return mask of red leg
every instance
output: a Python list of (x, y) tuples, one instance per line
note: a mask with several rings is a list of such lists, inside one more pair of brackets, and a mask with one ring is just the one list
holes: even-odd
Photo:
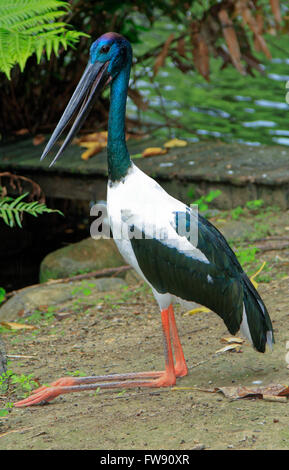
[(172, 349), (170, 337), (170, 326), (169, 309), (164, 309), (161, 313), (163, 333), (164, 344), (165, 360), (165, 370), (163, 374), (159, 378), (154, 381), (155, 387), (170, 386), (176, 384), (176, 377)]
[(165, 357), (165, 371), (158, 371), (134, 373), (122, 374), (115, 374), (106, 376), (72, 377), (62, 378), (54, 382), (48, 387), (40, 387), (33, 392), (28, 398), (15, 403), (15, 407), (24, 407), (50, 401), (59, 395), (67, 393), (85, 390), (95, 390), (100, 388), (105, 389), (121, 388), (144, 387), (162, 387), (174, 385), (176, 381), (172, 349), (170, 338), (170, 320), (169, 309), (165, 309), (161, 313), (164, 343)]
[(176, 363), (175, 365), (175, 369), (176, 377), (181, 377), (187, 375), (188, 371), (181, 343), (179, 337), (177, 327), (175, 320), (174, 312), (173, 307), (171, 304), (168, 309), (169, 315), (170, 326), (171, 336), (173, 344), (175, 356)]

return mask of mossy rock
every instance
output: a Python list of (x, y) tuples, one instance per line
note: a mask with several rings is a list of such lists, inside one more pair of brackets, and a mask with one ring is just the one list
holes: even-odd
[(126, 264), (112, 239), (101, 239), (95, 240), (91, 238), (87, 238), (77, 243), (66, 246), (51, 253), (44, 258), (41, 264), (39, 279), (41, 283), (53, 279), (59, 279), (103, 269), (108, 268), (118, 267)]
[[(18, 292), (0, 307), (0, 321), (16, 321), (19, 317), (33, 312), (42, 306), (57, 306), (68, 301), (81, 298), (82, 296), (93, 295), (100, 292), (114, 291), (128, 285), (123, 279), (115, 278), (102, 278), (98, 279), (89, 279), (81, 281), (77, 281), (64, 283), (57, 283), (41, 284), (34, 286), (29, 286), (23, 289)], [(0, 339), (0, 367), (1, 365), (1, 351), (3, 359), (4, 349), (1, 350), (1, 338)]]

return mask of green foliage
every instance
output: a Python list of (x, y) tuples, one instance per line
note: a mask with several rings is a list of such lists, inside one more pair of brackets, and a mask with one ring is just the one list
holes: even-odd
[[(13, 403), (9, 402), (8, 401), (5, 405), (5, 407), (0, 409), (0, 418), (7, 416), (9, 413), (9, 409), (13, 408)], [(0, 382), (1, 380), (1, 375), (0, 377)]]
[[(55, 308), (54, 306), (50, 306), (42, 310), (35, 309), (32, 314), (25, 318), (26, 323), (34, 325), (39, 323), (44, 324), (48, 324), (52, 322), (54, 320)], [(36, 329), (32, 334), (38, 333)], [(24, 322), (20, 318), (19, 323)]]
[(14, 373), (12, 370), (8, 370), (8, 371), (1, 375), (0, 376), (0, 393), (2, 394), (6, 392), (7, 387), (7, 383), (8, 383), (14, 386), (16, 392), (21, 394), (29, 392), (38, 384), (33, 380), (33, 374), (26, 375), (24, 374), (19, 375)]
[(66, 50), (68, 46), (72, 46), (79, 41), (80, 36), (88, 36), (83, 33), (71, 30), (65, 22), (59, 21), (59, 18), (67, 14), (70, 7), (68, 3), (60, 0), (0, 0), (0, 71), (4, 72), (9, 79), (12, 66), (18, 63), (22, 72), (28, 59), (35, 52), (39, 64), (44, 48), (49, 61), (52, 51), (57, 55), (61, 46)]
[(91, 283), (88, 283), (84, 281), (85, 282), (82, 282), (81, 286), (78, 286), (73, 289), (71, 293), (72, 293), (72, 295), (78, 294), (81, 295), (88, 296), (92, 294), (92, 289), (90, 288), (95, 288), (95, 284)]
[(1, 287), (0, 288), (0, 304), (4, 301), (6, 293), (5, 289)]
[(66, 372), (66, 375), (74, 377), (79, 377), (86, 376), (86, 373), (82, 371), (78, 370), (74, 370), (76, 371), (70, 371)]
[(244, 213), (244, 209), (239, 206), (237, 206), (237, 207), (231, 210), (231, 215), (234, 220), (235, 220), (239, 219), (240, 215), (243, 215)]
[(221, 191), (219, 190), (211, 190), (207, 195), (201, 196), (202, 197), (195, 201), (194, 200), (194, 204), (197, 204), (200, 212), (204, 212), (208, 210), (209, 208), (208, 203), (212, 202), (215, 199), (221, 194)]
[(256, 200), (248, 201), (246, 204), (246, 206), (248, 209), (252, 211), (260, 209), (263, 206), (264, 202), (262, 199), (258, 199)]
[(4, 417), (8, 415), (9, 411), (8, 409), (2, 408), (4, 409), (0, 409), (0, 418)]
[[(241, 94), (239, 78), (242, 77), (247, 92), (252, 91), (254, 99), (261, 93), (268, 93), (269, 77), (264, 85), (260, 86), (259, 79), (247, 76), (230, 75), (224, 88), (218, 74), (220, 69), (222, 76), (228, 77), (229, 68), (224, 70), (220, 62), (224, 59), (224, 68), (231, 62), (218, 13), (223, 7), (227, 11), (236, 31), (244, 57), (243, 66), (249, 69), (257, 62), (251, 54), (249, 44), (250, 35), (239, 14), (234, 13), (236, 2), (223, 0), (180, 0), (172, 2), (168, 0), (148, 0), (137, 2), (130, 0), (119, 2), (109, 0), (73, 0), (67, 17), (58, 19), (69, 24), (74, 31), (83, 31), (95, 39), (106, 31), (115, 31), (126, 36), (134, 46), (134, 54), (136, 61), (133, 68), (132, 83), (135, 77), (147, 79), (152, 93), (157, 92), (151, 85), (148, 70), (153, 69), (156, 59), (163, 49), (164, 44), (170, 34), (174, 33), (174, 39), (168, 51), (165, 72), (169, 73), (165, 85), (177, 83), (176, 90), (165, 90), (162, 85), (165, 78), (159, 74), (158, 81), (162, 96), (166, 99), (169, 94), (173, 94), (173, 99), (182, 102), (182, 108), (188, 110), (177, 120), (183, 127), (177, 126), (177, 136), (184, 137), (183, 131), (187, 129), (188, 136), (197, 129), (208, 129), (210, 133), (200, 139), (210, 138), (211, 132), (222, 132), (221, 140), (236, 138), (235, 129), (239, 131), (242, 139), (253, 140), (248, 137), (252, 132), (262, 134), (262, 139), (273, 140), (261, 129), (249, 129), (239, 125), (240, 119), (218, 119), (205, 113), (210, 108), (222, 109), (231, 114), (231, 108), (239, 110), (245, 103), (234, 103), (234, 94)], [(7, 139), (12, 132), (25, 127), (32, 134), (52, 130), (78, 82), (85, 63), (87, 63), (91, 41), (80, 37), (76, 50), (62, 48), (58, 58), (51, 54), (49, 65), (43, 59), (37, 66), (36, 53), (32, 55), (22, 75), (16, 66), (14, 70), (11, 84), (2, 73), (1, 94), (7, 95), (2, 112), (4, 125), (2, 131), (3, 139)], [(206, 61), (206, 54), (192, 54), (198, 43), (192, 40), (192, 29), (193, 23), (207, 44), (210, 52), (211, 85), (205, 84), (196, 73), (178, 73), (200, 69), (200, 62)], [(95, 111), (86, 119), (85, 128), (90, 130), (97, 120), (102, 124), (107, 117), (108, 98), (102, 95), (101, 102), (96, 102)], [(147, 121), (153, 124), (161, 119), (164, 125), (158, 132), (165, 132), (165, 127), (170, 123), (169, 116), (162, 118), (163, 107), (149, 107), (146, 113)], [(265, 21), (271, 28), (274, 23), (269, 1), (264, 0), (260, 11), (258, 0), (258, 16), (262, 15), (262, 9), (266, 12)], [(30, 0), (29, 5), (48, 6), (52, 0)], [(180, 44), (178, 39), (184, 37), (185, 54), (181, 55), (178, 51)], [(190, 111), (189, 102), (202, 109), (200, 113)], [(54, 0), (62, 11), (67, 12), (66, 7), (61, 7), (62, 2)], [(219, 51), (223, 59), (212, 59)], [(271, 87), (276, 97), (276, 80)], [(20, 4), (20, 0), (8, 0), (8, 3)], [(225, 96), (222, 102), (220, 95), (223, 91)], [(46, 52), (53, 50), (51, 43)], [(21, 0), (21, 4), (28, 4), (27, 0)], [(250, 106), (257, 108), (253, 100)], [(199, 57), (196, 65), (194, 57)], [(182, 81), (186, 81), (187, 86), (183, 86)], [(22, 105), (15, 107), (16, 101)], [(50, 22), (58, 24), (57, 19)], [(175, 121), (171, 120), (172, 129)], [(175, 67), (167, 67), (173, 63)], [(203, 119), (207, 127), (203, 127)], [(252, 90), (252, 85), (258, 91)], [(184, 100), (180, 99), (183, 94)]]
[(241, 266), (246, 266), (244, 265), (248, 264), (252, 263), (256, 261), (256, 253), (258, 250), (258, 248), (254, 246), (248, 246), (250, 247), (243, 248), (239, 248), (235, 251), (239, 262), (240, 262)]
[[(235, 220), (237, 220), (241, 218), (246, 217), (251, 214), (255, 214), (255, 217), (262, 220), (264, 216), (264, 214), (270, 212), (272, 209), (272, 207), (264, 207), (264, 201), (261, 199), (257, 199), (255, 200), (247, 201), (244, 207), (238, 206), (228, 211), (223, 211), (223, 218), (228, 216)], [(255, 229), (259, 236), (265, 236), (268, 231), (268, 225), (262, 223), (255, 223)]]
[(8, 226), (13, 227), (17, 225), (21, 228), (22, 226), (21, 218), (23, 217), (23, 213), (26, 213), (36, 217), (44, 213), (49, 213), (56, 212), (62, 215), (60, 211), (47, 208), (45, 204), (38, 201), (28, 202), (24, 202), (23, 200), (29, 193), (25, 193), (15, 198), (7, 196), (0, 199), (0, 216), (3, 220)]

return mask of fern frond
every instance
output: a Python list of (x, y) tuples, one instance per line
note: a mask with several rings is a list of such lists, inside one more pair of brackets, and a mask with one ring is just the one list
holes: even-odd
[(46, 55), (49, 61), (52, 51), (57, 55), (61, 46), (65, 48), (72, 46), (78, 42), (81, 36), (89, 36), (86, 34), (68, 29), (69, 25), (59, 19), (68, 13), (70, 6), (67, 2), (58, 0), (0, 0), (0, 71), (4, 72), (9, 79), (10, 77), (10, 70), (17, 62), (20, 66), (22, 72), (28, 59), (34, 52), (39, 63), (44, 49), (46, 51)]
[(0, 70), (5, 73), (8, 78), (10, 75), (10, 71), (13, 66), (15, 62), (14, 60), (9, 53), (10, 45), (10, 32), (2, 28), (0, 28)]
[[(62, 17), (66, 13), (63, 11), (59, 11), (55, 12), (48, 12), (43, 14), (39, 14), (34, 16), (30, 18), (27, 18), (14, 24), (13, 27), (20, 31), (25, 31), (32, 34), (38, 32), (38, 29), (43, 30), (44, 28), (55, 27), (55, 20), (60, 17)], [(10, 25), (5, 25), (3, 22), (2, 26), (8, 27)], [(66, 25), (65, 22), (61, 24)], [(0, 23), (2, 23), (1, 20), (0, 18)], [(32, 29), (35, 28), (35, 30)]]
[(0, 199), (0, 216), (6, 224), (12, 228), (18, 225), (21, 229), (22, 225), (23, 212), (36, 217), (44, 213), (50, 213), (55, 212), (63, 215), (60, 211), (56, 210), (50, 209), (44, 204), (37, 201), (31, 202), (24, 202), (23, 200), (29, 193), (25, 193), (15, 198), (9, 197), (7, 196)]
[(0, 25), (2, 26), (6, 25), (7, 26), (17, 27), (18, 23), (26, 19), (32, 18), (38, 15), (43, 15), (48, 12), (58, 12), (61, 8), (64, 14), (68, 11), (70, 7), (68, 3), (63, 1), (53, 0), (12, 0), (8, 1), (2, 0), (0, 2)]

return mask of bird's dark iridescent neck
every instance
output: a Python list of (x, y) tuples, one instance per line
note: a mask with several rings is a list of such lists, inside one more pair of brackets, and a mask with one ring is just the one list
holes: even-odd
[(112, 82), (111, 89), (109, 118), (108, 125), (108, 144), (107, 148), (108, 164), (108, 175), (110, 181), (116, 181), (122, 179), (126, 174), (131, 165), (131, 159), (126, 145), (125, 130), (125, 116), (128, 84), (131, 65), (130, 59), (127, 64)]

